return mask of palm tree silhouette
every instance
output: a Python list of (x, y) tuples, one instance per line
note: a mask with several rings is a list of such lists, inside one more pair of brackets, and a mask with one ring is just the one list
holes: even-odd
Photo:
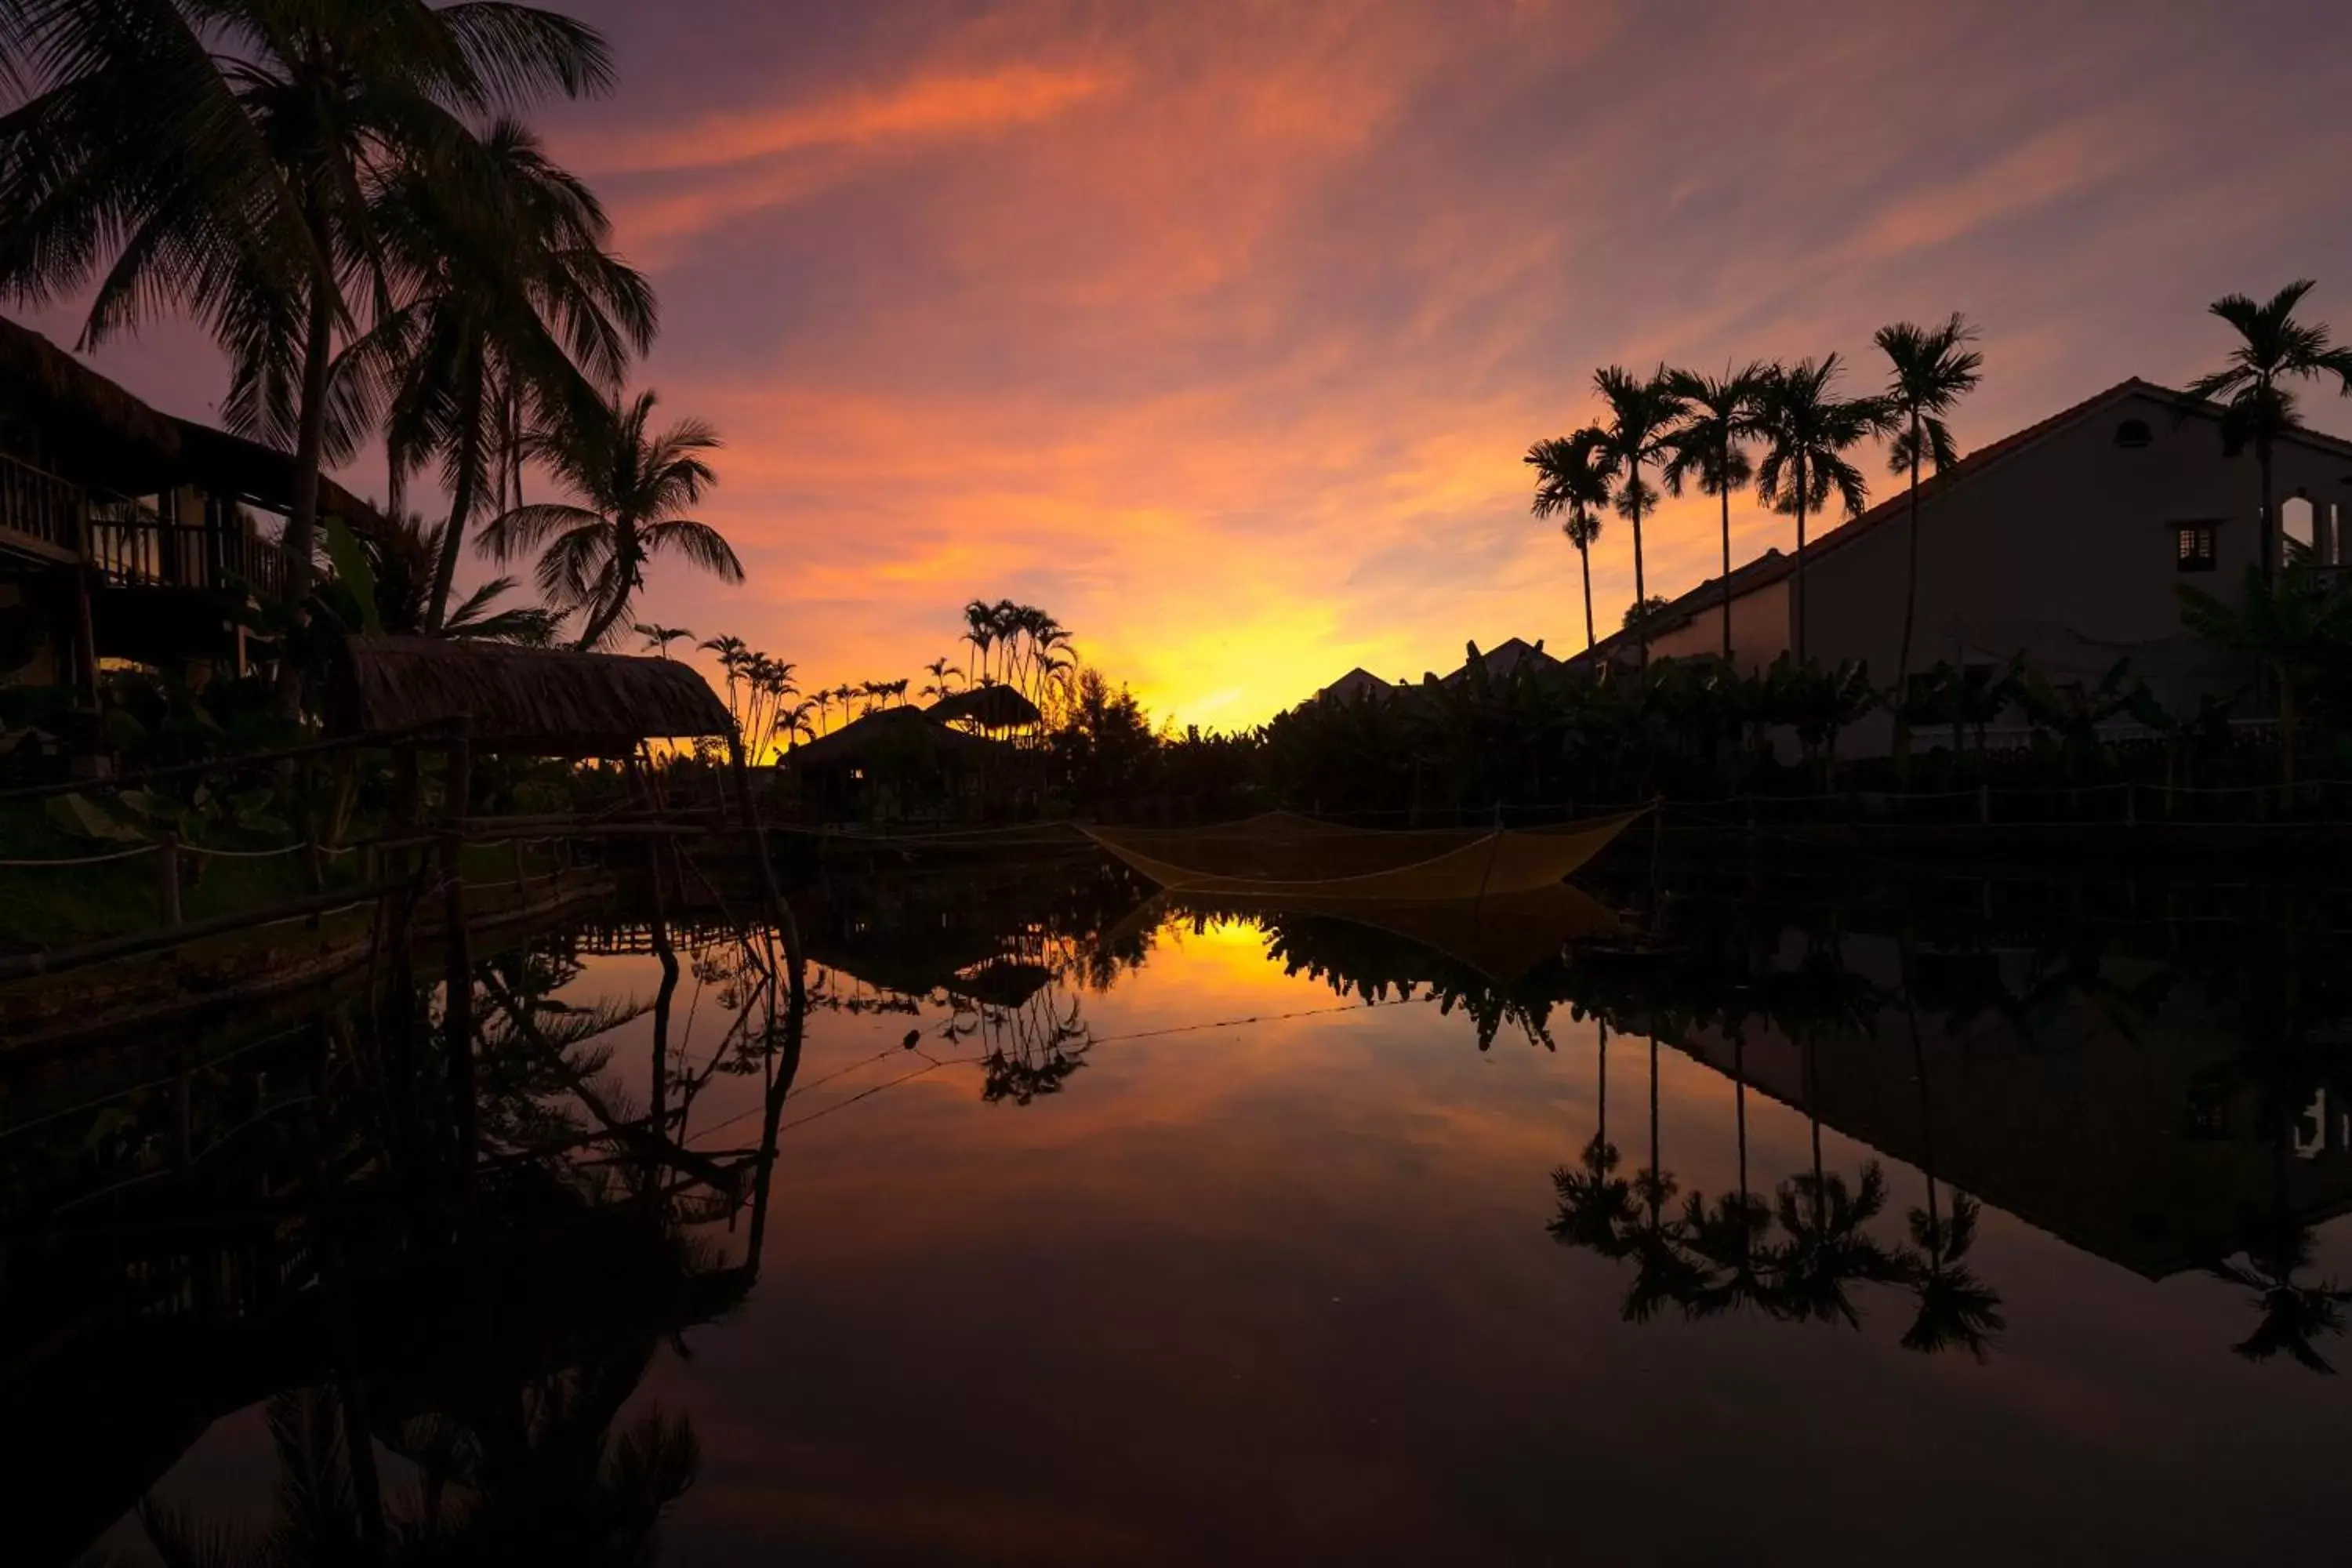
[(951, 694), (954, 689), (952, 682), (960, 678), (960, 672), (956, 671), (949, 658), (943, 656), (921, 667), (931, 679), (921, 689), (921, 694), (927, 698), (942, 699)]
[(1900, 426), (1889, 451), (1891, 471), (1907, 472), (1909, 489), (1905, 609), (1895, 683), (1897, 755), (1907, 753), (1909, 731), (1903, 718), (1903, 699), (1907, 691), (1918, 585), (1918, 520), (1920, 469), (1927, 461), (1938, 472), (1956, 460), (1957, 449), (1944, 420), (1980, 379), (1982, 355), (1968, 346), (1979, 334), (1957, 313), (1935, 328), (1902, 321), (1881, 328), (1873, 341), (1890, 361), (1891, 375), (1883, 404), (1887, 419)]
[(1932, 1177), (1927, 1207), (1909, 1210), (1906, 1220), (1916, 1257), (1910, 1260), (1910, 1282), (1918, 1304), (1901, 1342), (1905, 1348), (1928, 1354), (1960, 1346), (1980, 1362), (2005, 1326), (2000, 1294), (1978, 1279), (1962, 1263), (1974, 1242), (1979, 1209), (1976, 1201), (1964, 1194), (1954, 1194), (1948, 1216), (1937, 1213)]
[(689, 628), (666, 626), (650, 623), (635, 623), (632, 627), (642, 639), (646, 647), (655, 649), (661, 658), (669, 658), (668, 648), (671, 643), (692, 637), (694, 634)]
[(1579, 552), (1588, 650), (1595, 644), (1589, 551), (1602, 531), (1601, 510), (1610, 500), (1610, 483), (1601, 455), (1604, 437), (1598, 429), (1587, 428), (1571, 437), (1548, 438), (1533, 444), (1523, 459), (1537, 469), (1537, 489), (1531, 510), (1541, 520), (1565, 511), (1561, 531)]
[(646, 391), (626, 405), (607, 405), (572, 426), (531, 439), (531, 451), (587, 504), (538, 503), (511, 510), (493, 521), (482, 536), (482, 548), (503, 561), (522, 551), (539, 547), (538, 583), (553, 602), (583, 610), (585, 621), (575, 646), (585, 650), (602, 646), (643, 584), (646, 566), (654, 555), (672, 552), (731, 584), (743, 581), (743, 567), (725, 540), (709, 524), (680, 515), (717, 481), (700, 455), (720, 446), (717, 434), (699, 420), (688, 419), (656, 435), (648, 430), (656, 395)]
[(2336, 1370), (2317, 1351), (2315, 1342), (2325, 1336), (2342, 1335), (2346, 1327), (2345, 1306), (2352, 1301), (2352, 1289), (2341, 1289), (2332, 1279), (2315, 1285), (2299, 1284), (2296, 1278), (2312, 1265), (2315, 1239), (2308, 1228), (2284, 1218), (2273, 1223), (2272, 1236), (2258, 1256), (2249, 1251), (2243, 1263), (2229, 1258), (2210, 1266), (2215, 1277), (2248, 1289), (2261, 1316), (2255, 1331), (2231, 1349), (2247, 1361), (2263, 1362), (2283, 1353), (2309, 1370), (2330, 1375)]
[(1918, 1020), (1914, 946), (1907, 931), (1901, 943), (1903, 1001), (1917, 1090), (1921, 1130), (1921, 1173), (1925, 1181), (1926, 1206), (1908, 1210), (1906, 1221), (1914, 1252), (1906, 1261), (1918, 1306), (1901, 1342), (1907, 1348), (1927, 1354), (1963, 1345), (1980, 1362), (2004, 1326), (1999, 1293), (1979, 1282), (1963, 1263), (1976, 1236), (1979, 1205), (1965, 1194), (1955, 1194), (1948, 1217), (1939, 1209), (1932, 1080)]
[(651, 289), (644, 277), (607, 254), (611, 225), (592, 192), (547, 159), (531, 132), (502, 118), (481, 135), (404, 162), (373, 195), (370, 216), (395, 301), (338, 361), (337, 377), (390, 400), (383, 435), (394, 476), (437, 452), (452, 504), (435, 576), (429, 625), (438, 626), (477, 503), (498, 483), (491, 471), (508, 444), (507, 417), (524, 406), (538, 428), (578, 419), (621, 379), (631, 353), (649, 348), (656, 321)]
[(1664, 475), (1669, 491), (1679, 496), (1686, 479), (1696, 478), (1702, 493), (1717, 496), (1720, 502), (1721, 571), (1724, 585), (1722, 614), (1722, 656), (1727, 664), (1733, 658), (1732, 598), (1727, 584), (1731, 569), (1730, 494), (1749, 482), (1754, 469), (1743, 446), (1757, 434), (1758, 401), (1766, 370), (1761, 363), (1753, 363), (1719, 379), (1686, 370), (1673, 370), (1668, 378), (1670, 390), (1686, 407), (1684, 421), (1672, 437)]
[[(1612, 364), (1595, 373), (1594, 384), (1609, 408), (1606, 421), (1598, 426), (1598, 449), (1610, 477), (1617, 482), (1616, 506), (1633, 526), (1636, 604), (1647, 602), (1643, 521), (1656, 497), (1642, 475), (1644, 463), (1664, 460), (1675, 424), (1684, 412), (1682, 402), (1673, 390), (1664, 363), (1644, 381)], [(1647, 621), (1635, 629), (1639, 660), (1645, 668), (1648, 661)]]
[(1627, 1255), (1629, 1228), (1634, 1214), (1630, 1183), (1616, 1174), (1622, 1156), (1602, 1133), (1597, 1132), (1581, 1152), (1576, 1167), (1561, 1166), (1552, 1173), (1559, 1209), (1547, 1229), (1562, 1245), (1584, 1248), (1614, 1259)]
[[(353, 291), (382, 299), (387, 291), (367, 195), (380, 176), (426, 148), (462, 142), (468, 115), (608, 89), (613, 71), (602, 37), (576, 20), (524, 5), (499, 6), (493, 20), (475, 7), (397, 0), (360, 7), (328, 0), (224, 0), (203, 7), (146, 6), (131, 26), (116, 0), (77, 0), (0, 12), (0, 54), (21, 70), (27, 99), (0, 128), (0, 280), (37, 304), (79, 289), (104, 268), (79, 340), (91, 348), (164, 304), (195, 314), (228, 353), (235, 369), (221, 413), (231, 429), (293, 450), (293, 483), (285, 536), (285, 600), (300, 619), (312, 584), (320, 466), (351, 451), (359, 437), (347, 396), (331, 384), (335, 341), (354, 326)], [(289, 658), (282, 665), (278, 700), (289, 711), (299, 700), (300, 666)]]
[(1776, 1313), (1779, 1305), (1768, 1244), (1772, 1219), (1771, 1206), (1749, 1188), (1747, 1126), (1745, 1108), (1744, 1030), (1733, 1027), (1737, 1190), (1708, 1205), (1702, 1194), (1694, 1193), (1687, 1201), (1683, 1224), (1690, 1250), (1712, 1270), (1694, 1291), (1687, 1307), (1694, 1316), (1711, 1318), (1751, 1305)]
[(1816, 1169), (1783, 1180), (1776, 1194), (1776, 1216), (1786, 1240), (1773, 1252), (1772, 1262), (1778, 1279), (1777, 1299), (1786, 1315), (1805, 1321), (1843, 1321), (1858, 1328), (1860, 1319), (1848, 1292), (1853, 1283), (1892, 1283), (1906, 1277), (1902, 1260), (1871, 1236), (1868, 1227), (1885, 1208), (1889, 1192), (1880, 1164), (1872, 1160), (1863, 1167), (1857, 1186), (1849, 1191), (1843, 1174)]
[(2222, 368), (2194, 382), (2188, 390), (2190, 396), (2207, 400), (2227, 398), (2220, 429), (2225, 452), (2233, 457), (2251, 446), (2257, 459), (2260, 490), (2260, 563), (2265, 581), (2275, 579), (2280, 557), (2280, 524), (2273, 500), (2273, 462), (2275, 440), (2301, 427), (2294, 392), (2288, 383), (2335, 374), (2347, 395), (2352, 395), (2352, 347), (2335, 345), (2326, 325), (2297, 321), (2293, 312), (2315, 283), (2308, 279), (2293, 281), (2263, 303), (2236, 293), (2212, 302), (2209, 312), (2229, 323), (2241, 337)]
[(1756, 479), (1759, 498), (1778, 510), (1793, 515), (1797, 526), (1794, 584), (1795, 654), (1800, 666), (1807, 659), (1806, 563), (1807, 519), (1836, 493), (1849, 516), (1860, 512), (1867, 492), (1861, 472), (1843, 454), (1881, 427), (1884, 414), (1876, 401), (1838, 399), (1832, 390), (1840, 370), (1840, 357), (1833, 353), (1818, 362), (1809, 359), (1791, 366), (1773, 365), (1765, 374), (1757, 402), (1757, 427), (1765, 445)]

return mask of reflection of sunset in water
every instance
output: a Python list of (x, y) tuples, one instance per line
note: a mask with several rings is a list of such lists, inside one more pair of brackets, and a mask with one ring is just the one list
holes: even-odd
[[(2182, 1344), (2225, 1345), (2240, 1327), (2229, 1291), (2191, 1277), (2152, 1287), (1990, 1207), (1970, 1263), (1999, 1286), (2013, 1331), (1983, 1365), (1927, 1361), (1895, 1348), (1910, 1302), (1891, 1286), (1854, 1286), (1861, 1331), (1799, 1328), (1761, 1319), (1621, 1321), (1627, 1267), (1554, 1242), (1550, 1173), (1574, 1161), (1599, 1124), (1600, 1029), (1559, 1006), (1542, 1024), (1551, 1047), (1507, 1019), (1484, 1051), (1467, 1005), (1341, 994), (1346, 974), (1285, 973), (1271, 947), (1314, 951), (1297, 923), (1226, 916), (1160, 924), (1140, 963), (1097, 990), (1065, 973), (1047, 988), (1087, 1031), (1082, 1067), (1027, 1106), (982, 1103), (984, 1068), (940, 1047), (950, 999), (933, 995), (917, 1016), (819, 1012), (786, 1126), (774, 1268), (741, 1324), (660, 1371), (660, 1392), (719, 1436), (681, 1534), (964, 1561), (1259, 1560), (1269, 1539), (1308, 1561), (1483, 1542), (1493, 1561), (1543, 1561), (1569, 1526), (1552, 1478), (1646, 1467), (1738, 1476), (1749, 1509), (1812, 1475), (1804, 1455), (1832, 1453), (1852, 1494), (1910, 1511), (1927, 1490), (1964, 1484), (2028, 1509), (2048, 1468), (2117, 1483), (2158, 1452), (2216, 1454), (2201, 1424), (2249, 1420), (2280, 1437), (2329, 1408), (2319, 1381), (2248, 1386), (2227, 1354), (2181, 1358)], [(1683, 1048), (1611, 1032), (1606, 1124), (1629, 1178), (1651, 1162), (1654, 1058), (1657, 1156), (1675, 1180), (1669, 1218), (1691, 1193), (1728, 1194), (1739, 1170), (1732, 1080)], [(1811, 1168), (1811, 1126), (1786, 1089), (1801, 1053), (1769, 1030), (1754, 1040), (1745, 1109), (1749, 1181), (1762, 1195)], [(1916, 1168), (1883, 1153), (1893, 1235), (1926, 1194)], [(1625, 1516), (1578, 1517), (1576, 1534), (1643, 1556), (1644, 1528)], [(1851, 1186), (1874, 1155), (1832, 1126), (1822, 1133), (1826, 1168)], [(1316, 926), (1338, 961), (1395, 941), (1374, 927)], [(1696, 1551), (1731, 1550), (1733, 1528), (1684, 1519), (1672, 1527)], [(2309, 1454), (2272, 1441), (2258, 1451), (2316, 1488)], [(1846, 1098), (1868, 1058), (1835, 1055)], [(2129, 1421), (2085, 1425), (2084, 1408), (2130, 1412)]]
[[(626, 1344), (632, 1421), (657, 1407), (691, 1422), (700, 1466), (667, 1522), (662, 1562), (1029, 1563), (1720, 1561), (1801, 1537), (1831, 1560), (1935, 1518), (1955, 1560), (2177, 1556), (2177, 1546), (2304, 1539), (2334, 1520), (2342, 1384), (2306, 1369), (2345, 1352), (2326, 1307), (2352, 1253), (2352, 1154), (2316, 1100), (2278, 1143), (2257, 1111), (2303, 1092), (2285, 1078), (2250, 1089), (2232, 976), (2277, 997), (2259, 946), (2170, 971), (2155, 1004), (2119, 1021), (2107, 980), (2146, 981), (2162, 951), (2113, 952), (2069, 927), (1905, 990), (1893, 937), (1863, 918), (1832, 934), (1737, 899), (1680, 898), (1664, 928), (1634, 932), (1581, 894), (1541, 905), (1583, 941), (1553, 942), (1528, 910), (1400, 909), (1172, 914), (1115, 870), (1073, 862), (1063, 878), (919, 875), (831, 887), (806, 900), (812, 1005), (797, 1055), (728, 1057), (747, 994), (740, 946), (690, 952), (668, 1012), (667, 1095), (694, 1165), (776, 1151), (749, 1207), (709, 1193), (677, 1222), (708, 1268), (761, 1258), (719, 1307)], [(541, 957), (571, 1009), (651, 996), (661, 978), (640, 926), (557, 938)], [(218, 1423), (158, 1489), (171, 1498), (268, 1497), (266, 1436), (253, 1410)], [(583, 1044), (595, 1102), (617, 1118), (649, 1101), (651, 1020), (642, 1015)], [(2304, 970), (2293, 992), (2316, 1028), (2345, 1013), (2336, 971)], [(640, 1168), (599, 1153), (579, 1174), (624, 1216), (646, 1194), (608, 1176)], [(581, 1300), (625, 1299), (628, 1270), (594, 1247)]]

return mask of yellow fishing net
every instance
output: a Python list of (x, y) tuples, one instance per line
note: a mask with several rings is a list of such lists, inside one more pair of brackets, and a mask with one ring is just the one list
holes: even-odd
[(1339, 900), (1435, 903), (1530, 891), (1559, 883), (1598, 853), (1642, 812), (1528, 830), (1384, 830), (1349, 827), (1278, 812), (1214, 827), (1085, 829), (1105, 849), (1165, 889), (1191, 893), (1286, 900)]

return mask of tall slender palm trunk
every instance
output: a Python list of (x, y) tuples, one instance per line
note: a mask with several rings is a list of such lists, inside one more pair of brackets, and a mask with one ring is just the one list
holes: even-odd
[(1596, 645), (1592, 605), (1589, 545), (1580, 543), (1578, 546), (1581, 568), (1584, 616), (1586, 624), (1588, 652)]
[(443, 531), (427, 613), (426, 627), (436, 633), (442, 629), (466, 530), (474, 508), (478, 488), (476, 475), (481, 461), (480, 439), (485, 388), (478, 361), (470, 370), (466, 382), (457, 479), (448, 518)]
[(1640, 465), (1638, 460), (1632, 465), (1631, 487), (1634, 500), (1631, 508), (1631, 520), (1633, 534), (1633, 552), (1636, 580), (1635, 625), (1639, 666), (1645, 672), (1649, 658), (1649, 618), (1645, 612), (1646, 597), (1642, 510), (1639, 498)]
[(1605, 1021), (1596, 1019), (1598, 1058), (1597, 1083), (1598, 1114), (1597, 1138), (1605, 1148), (1606, 1142), (1607, 1071), (1607, 1056), (1608, 1032)]
[[(1722, 614), (1722, 656), (1727, 667), (1733, 658), (1732, 596), (1729, 587), (1731, 570), (1731, 542), (1729, 514), (1729, 484), (1719, 486), (1720, 501), (1721, 579), (1723, 598)], [(1729, 447), (1727, 442), (1720, 455), (1720, 464), (1727, 469), (1729, 463)]]
[(2283, 534), (2278, 526), (2273, 494), (2273, 449), (2268, 437), (2257, 437), (2256, 449), (2260, 487), (2260, 538), (2261, 563), (2265, 584), (2274, 586), (2283, 554)]
[(1808, 658), (1806, 577), (1806, 475), (1802, 459), (1796, 463), (1795, 512), (1796, 543), (1793, 599), (1794, 638), (1797, 663), (1801, 668)]
[(614, 590), (605, 605), (593, 614), (575, 646), (578, 650), (594, 649), (620, 617), (635, 590), (641, 585), (638, 576), (644, 560), (632, 525), (623, 524), (624, 537), (614, 548)]
[(1648, 1046), (1650, 1086), (1649, 1126), (1651, 1149), (1649, 1204), (1654, 1225), (1659, 1214), (1663, 1198), (1663, 1175), (1660, 1148), (1660, 1089), (1658, 1068), (1658, 1044), (1654, 1031)]
[(1916, 412), (1912, 417), (1908, 492), (1906, 588), (1902, 635), (1899, 645), (1895, 688), (1897, 736), (1907, 737), (1908, 727), (1900, 706), (1906, 694), (1909, 662), (1914, 639), (1918, 578), (1919, 522), (1919, 444), (1922, 438), (1921, 419)]
[[(334, 303), (327, 288), (314, 280), (310, 292), (304, 354), (302, 388), (289, 513), (283, 537), (284, 599), (297, 626), (307, 621), (307, 605), (312, 584), (320, 471), (323, 456), (331, 356)], [(302, 673), (289, 648), (280, 647), (276, 698), (282, 717), (293, 718), (300, 711)]]

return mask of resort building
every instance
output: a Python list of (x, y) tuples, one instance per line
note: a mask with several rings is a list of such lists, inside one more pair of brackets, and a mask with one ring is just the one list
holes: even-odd
[[(0, 686), (89, 686), (102, 660), (120, 659), (189, 671), (246, 668), (246, 636), (230, 613), (236, 600), (275, 596), (282, 591), (286, 566), (278, 542), (291, 502), (294, 464), (272, 448), (157, 411), (36, 333), (0, 319)], [(376, 525), (373, 511), (322, 477), (319, 510), (362, 529)]]
[[(2252, 454), (2224, 455), (2217, 406), (2140, 380), (2129, 380), (1969, 455), (1920, 487), (1917, 609), (1910, 666), (2000, 664), (2020, 654), (2054, 681), (2095, 681), (2123, 658), (2176, 712), (2245, 684), (2243, 672), (2183, 631), (2175, 585), (2188, 582), (2232, 599), (2246, 568), (2260, 563), (2258, 471)], [(1882, 684), (1894, 679), (1903, 628), (1908, 542), (1908, 492), (1895, 487), (1872, 509), (1811, 539), (1804, 553), (1807, 655), (1820, 661), (1863, 660)], [(1730, 597), (1734, 658), (1743, 668), (1761, 668), (1796, 646), (1796, 558), (1777, 549), (1679, 597), (1652, 619), (1652, 658), (1713, 656), (1721, 650), (1724, 598)], [(2352, 442), (2305, 430), (2276, 443), (2273, 481), (2285, 532), (2325, 567), (2344, 562), (2346, 510), (2352, 507)], [(1631, 660), (1635, 639), (1622, 631), (1600, 643), (1596, 656)]]
[[(1425, 671), (1422, 681), (1453, 686), (1467, 679), (1474, 656), (1490, 679), (1501, 680), (1523, 665), (1537, 672), (1560, 668), (1563, 661), (1546, 652), (1541, 638), (1531, 644), (1515, 636), (1482, 653), (1472, 644), (1462, 667), (1443, 677)], [(1318, 692), (1316, 696), (1347, 702), (1366, 692), (1387, 692), (1414, 685), (1410, 680), (1389, 682), (1359, 666)]]

